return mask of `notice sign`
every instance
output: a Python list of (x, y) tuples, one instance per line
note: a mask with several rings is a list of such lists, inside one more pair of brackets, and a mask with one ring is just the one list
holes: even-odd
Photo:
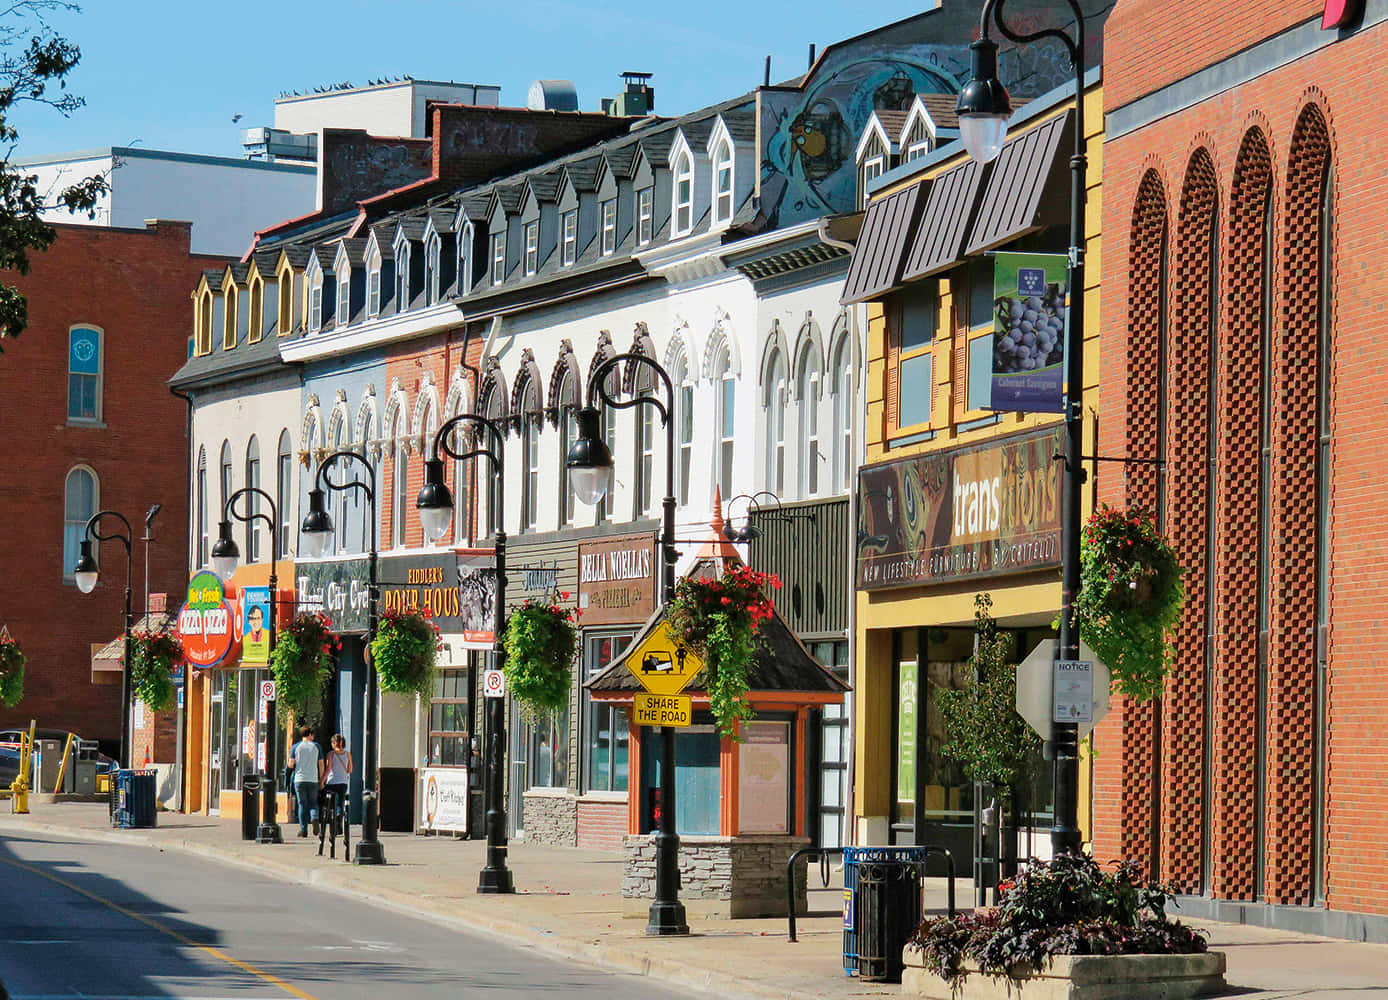
[(1053, 721), (1060, 723), (1091, 723), (1094, 716), (1094, 664), (1088, 661), (1056, 660), (1054, 664), (1053, 685)]
[(1063, 412), (1064, 352), (1067, 331), (1068, 255), (1060, 254), (999, 253), (994, 256), (994, 327), (990, 410), (1057, 413)]
[(468, 833), (469, 803), (469, 771), (465, 768), (430, 768), (421, 771), (421, 783), (419, 832), (443, 832)]
[(634, 697), (633, 722), (641, 726), (656, 726), (689, 727), (692, 721), (692, 700), (689, 696), (675, 695), (657, 695), (645, 693), (637, 693)]

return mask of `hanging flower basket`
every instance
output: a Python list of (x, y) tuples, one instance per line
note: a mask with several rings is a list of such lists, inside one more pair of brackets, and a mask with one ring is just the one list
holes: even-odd
[(739, 722), (754, 717), (747, 695), (756, 634), (762, 622), (771, 617), (775, 610), (767, 590), (782, 586), (775, 574), (761, 573), (739, 564), (715, 579), (682, 579), (677, 583), (674, 597), (668, 606), (667, 619), (672, 635), (695, 651), (707, 663), (709, 704), (723, 736), (741, 741)]
[(13, 708), (22, 699), (26, 658), (18, 642), (7, 636), (0, 636), (0, 705)]
[(135, 696), (153, 712), (165, 711), (173, 706), (176, 692), (173, 676), (174, 668), (184, 657), (182, 645), (176, 635), (168, 631), (149, 632), (137, 630), (131, 634), (130, 684)]
[(382, 613), (376, 632), (370, 644), (370, 653), (382, 691), (396, 694), (428, 693), (432, 684), (437, 651), (440, 647), (439, 628), (431, 621), (432, 614), (427, 608), (421, 611), (389, 609)]
[(1090, 517), (1081, 538), (1082, 566), (1081, 589), (1073, 608), (1081, 637), (1110, 668), (1116, 690), (1138, 701), (1147, 701), (1160, 694), (1171, 665), (1171, 635), (1184, 604), (1183, 573), (1175, 553), (1147, 513), (1135, 510), (1118, 510), (1105, 505)]
[[(528, 600), (508, 616), (503, 639), (505, 654), (503, 669), (509, 691), (527, 716), (534, 720), (564, 711), (568, 708), (573, 662), (577, 646), (577, 610), (561, 606), (557, 601)], [(570, 595), (566, 591), (558, 596), (566, 601)]]
[(275, 679), (278, 710), (285, 718), (291, 712), (300, 717), (312, 715), (321, 692), (323, 682), (331, 668), (333, 651), (340, 647), (340, 642), (331, 632), (331, 620), (325, 613), (313, 611), (300, 613), (279, 629), (269, 665)]

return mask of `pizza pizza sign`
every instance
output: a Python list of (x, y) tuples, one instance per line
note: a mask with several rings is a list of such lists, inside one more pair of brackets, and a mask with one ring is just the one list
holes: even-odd
[(186, 601), (180, 609), (176, 628), (187, 662), (195, 667), (204, 668), (214, 666), (226, 657), (235, 643), (234, 615), (232, 605), (226, 599), (220, 578), (214, 573), (204, 570), (194, 575), (190, 581)]

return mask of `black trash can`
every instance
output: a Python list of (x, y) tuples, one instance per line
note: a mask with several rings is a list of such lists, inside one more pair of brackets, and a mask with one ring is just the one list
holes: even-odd
[(124, 828), (152, 828), (156, 827), (157, 773), (153, 770), (137, 770), (123, 769), (113, 773), (111, 819), (113, 827)]
[(901, 952), (917, 931), (922, 915), (921, 872), (924, 863), (920, 848), (869, 848), (845, 848), (846, 873), (845, 888), (851, 895), (845, 915), (845, 970), (865, 981), (900, 982), (904, 967)]
[(255, 841), (259, 824), (261, 778), (257, 775), (249, 775), (242, 778), (242, 808), (241, 831), (243, 840)]

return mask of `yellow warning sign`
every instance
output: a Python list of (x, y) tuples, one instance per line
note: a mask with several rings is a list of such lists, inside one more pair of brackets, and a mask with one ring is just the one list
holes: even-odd
[(692, 700), (689, 696), (679, 695), (658, 695), (646, 693), (637, 693), (634, 698), (633, 720), (636, 725), (645, 726), (657, 726), (686, 727), (692, 725)]
[(703, 661), (694, 652), (671, 636), (667, 622), (662, 621), (643, 638), (636, 647), (625, 655), (625, 664), (646, 690), (652, 694), (663, 695), (678, 695), (704, 667)]

